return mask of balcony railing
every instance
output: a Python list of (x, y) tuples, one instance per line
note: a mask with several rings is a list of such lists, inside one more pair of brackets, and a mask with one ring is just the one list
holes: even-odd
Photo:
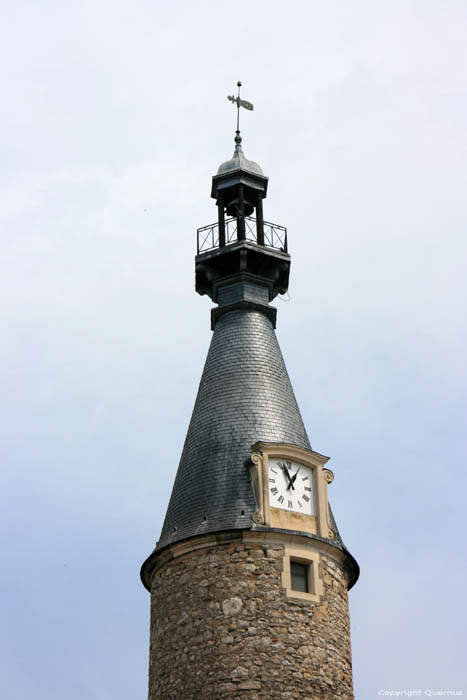
[[(264, 246), (272, 248), (287, 253), (287, 228), (267, 222), (263, 222), (264, 240)], [(197, 248), (198, 254), (206, 252), (215, 249), (219, 247), (219, 226), (217, 222), (201, 228), (197, 230)], [(238, 242), (238, 218), (225, 219), (225, 246)], [(249, 217), (244, 217), (245, 231), (244, 239), (252, 242), (257, 243), (257, 223), (255, 218)]]

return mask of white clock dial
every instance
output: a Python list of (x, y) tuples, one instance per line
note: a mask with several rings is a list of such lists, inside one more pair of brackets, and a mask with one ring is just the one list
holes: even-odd
[(289, 460), (278, 458), (270, 458), (269, 463), (269, 498), (271, 506), (309, 515), (315, 515), (315, 503), (313, 473), (312, 469)]

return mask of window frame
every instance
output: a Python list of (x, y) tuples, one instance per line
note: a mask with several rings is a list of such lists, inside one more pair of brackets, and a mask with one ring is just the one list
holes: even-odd
[[(320, 602), (320, 599), (323, 594), (323, 583), (319, 576), (319, 572), (320, 556), (318, 552), (313, 552), (303, 548), (288, 547), (286, 546), (283, 561), (282, 584), (285, 589), (287, 597), (310, 601), (311, 602)], [(303, 564), (307, 567), (308, 581), (308, 592), (298, 591), (292, 588), (291, 573), (291, 561)]]

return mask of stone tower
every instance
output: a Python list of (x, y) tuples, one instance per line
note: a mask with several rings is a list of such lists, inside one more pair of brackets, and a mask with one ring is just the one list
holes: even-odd
[(263, 203), (269, 184), (259, 165), (245, 158), (238, 129), (233, 157), (221, 165), (212, 180), (212, 193), (218, 208), (218, 222), (198, 230), (198, 248), (196, 258), (196, 290), (216, 303), (210, 315), (213, 335), (161, 535), (154, 550), (142, 566), (142, 581), (151, 594), (149, 700), (289, 699), (328, 700), (353, 698), (347, 590), (358, 580), (359, 566), (342, 542), (328, 500), (328, 487), (334, 475), (326, 466), (329, 458), (312, 451), (275, 334), (276, 309), (269, 305), (276, 295), (287, 292), (290, 266), (286, 229), (263, 220)]

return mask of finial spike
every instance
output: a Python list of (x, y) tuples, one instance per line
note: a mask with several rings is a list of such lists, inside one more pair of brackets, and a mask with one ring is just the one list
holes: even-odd
[(238, 135), (240, 132), (239, 126), (239, 122), (240, 106), (250, 111), (254, 110), (253, 104), (247, 101), (240, 98), (240, 89), (242, 85), (241, 81), (238, 81), (237, 84), (238, 89), (238, 93), (236, 98), (232, 95), (227, 96), (227, 99), (237, 106), (237, 127), (236, 131)]

